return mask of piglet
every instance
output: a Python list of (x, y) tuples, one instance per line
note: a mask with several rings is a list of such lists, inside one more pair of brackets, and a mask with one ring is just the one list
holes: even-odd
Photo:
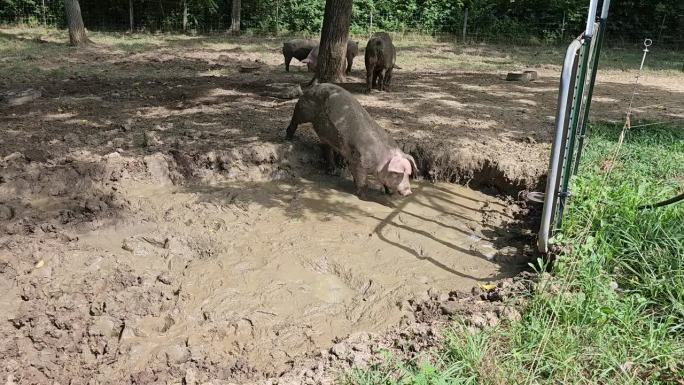
[(349, 162), (357, 194), (361, 198), (365, 197), (368, 175), (372, 174), (382, 183), (387, 193), (396, 191), (403, 196), (411, 195), (409, 176), (418, 171), (413, 156), (404, 153), (382, 127), (377, 124), (369, 114), (349, 92), (334, 84), (324, 83), (315, 85), (306, 90), (297, 103), (290, 123), (286, 132), (286, 139), (291, 140), (300, 124), (311, 123), (321, 142), (329, 166), (334, 165), (334, 151), (338, 152)]

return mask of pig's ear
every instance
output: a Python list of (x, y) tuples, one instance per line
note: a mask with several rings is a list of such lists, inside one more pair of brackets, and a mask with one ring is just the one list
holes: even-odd
[[(407, 154), (405, 154), (405, 157), (410, 163), (413, 173), (417, 176), (418, 172), (418, 169), (416, 163), (414, 159), (411, 155)], [(411, 175), (411, 173), (408, 174)]]
[(306, 58), (300, 62), (304, 63), (308, 63), (312, 61), (307, 57), (308, 58)]
[(402, 156), (397, 154), (392, 157), (388, 165), (388, 171), (391, 172), (403, 174), (408, 172), (409, 176), (411, 173), (411, 166), (407, 159)]

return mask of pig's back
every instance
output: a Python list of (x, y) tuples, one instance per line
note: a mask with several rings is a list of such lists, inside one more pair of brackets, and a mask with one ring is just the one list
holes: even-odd
[(344, 155), (349, 157), (351, 152), (356, 151), (363, 153), (368, 152), (376, 153), (391, 147), (396, 147), (396, 143), (388, 136), (384, 129), (378, 125), (356, 99), (347, 91), (336, 85), (325, 83), (314, 87), (312, 96), (317, 100), (322, 109), (319, 114), (319, 118), (326, 121), (320, 121), (315, 125), (319, 138), (334, 147)]
[(316, 43), (310, 40), (300, 39), (295, 39), (287, 41), (283, 45), (283, 53), (291, 55), (299, 60), (302, 60), (308, 56), (310, 52), (316, 45)]

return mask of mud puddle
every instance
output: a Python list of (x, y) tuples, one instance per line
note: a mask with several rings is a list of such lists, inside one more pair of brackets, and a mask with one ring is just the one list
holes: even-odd
[(131, 213), (115, 221), (71, 234), (69, 243), (48, 241), (31, 247), (34, 263), (15, 274), (16, 286), (0, 295), (0, 303), (8, 304), (8, 318), (15, 329), (5, 352), (7, 369), (35, 382), (69, 379), (87, 374), (102, 383), (145, 382), (146, 374), (164, 372), (164, 377), (177, 378), (173, 373), (191, 362), (205, 377), (230, 380), (278, 376), (292, 366), (303, 354), (329, 347), (336, 339), (359, 332), (384, 332), (413, 314), (401, 304), (410, 298), (425, 298), (429, 291), (467, 290), (475, 284), (513, 276), (518, 270), (514, 260), (501, 258), (500, 247), (507, 224), (513, 221), (511, 209), (504, 201), (457, 185), (414, 183), (414, 194), (406, 199), (389, 198), (377, 192), (366, 202), (351, 194), (351, 182), (341, 178), (319, 176), (280, 182), (237, 182), (207, 186), (152, 185), (138, 181), (120, 187), (117, 193), (123, 195)]
[[(130, 339), (131, 359), (140, 369), (159, 352), (173, 346), (175, 336), (207, 349), (207, 355), (223, 361), (239, 355), (260, 371), (280, 371), (288, 360), (308, 351), (328, 345), (332, 339), (357, 331), (379, 331), (400, 321), (402, 313), (397, 304), (408, 298), (423, 294), (429, 289), (468, 289), (478, 282), (507, 276), (514, 273), (514, 268), (499, 265), (492, 260), (496, 250), (485, 238), (483, 209), (505, 217), (504, 203), (468, 189), (446, 184), (421, 184), (414, 195), (405, 200), (391, 200), (379, 195), (373, 197), (379, 202), (359, 200), (329, 179), (323, 183), (304, 181), (300, 184), (274, 183), (167, 189), (144, 188), (131, 193), (148, 204), (148, 209), (157, 217), (153, 229), (146, 223), (132, 225), (128, 228), (103, 229), (80, 236), (84, 245), (113, 254), (140, 275), (168, 276), (181, 292), (180, 300), (167, 314), (141, 319), (131, 325), (141, 335)], [(158, 333), (159, 325), (173, 318), (171, 326)]]

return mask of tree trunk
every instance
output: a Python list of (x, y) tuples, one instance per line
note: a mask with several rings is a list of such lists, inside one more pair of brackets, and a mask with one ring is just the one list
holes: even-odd
[(79, 46), (87, 44), (90, 42), (86, 36), (85, 29), (78, 0), (65, 0), (65, 10), (69, 33), (70, 45), (75, 46)]
[(188, 17), (188, 2), (187, 0), (183, 0), (183, 12), (182, 27), (183, 31), (186, 31), (187, 29)]
[(236, 34), (240, 32), (240, 22), (241, 4), (241, 0), (232, 0), (231, 19), (231, 24), (230, 31)]
[(134, 15), (133, 0), (129, 0), (129, 20), (130, 32), (133, 33), (134, 29)]
[(42, 0), (41, 4), (42, 4), (41, 10), (43, 22), (44, 27), (45, 26), (47, 26), (46, 13), (45, 0)]
[(344, 78), (344, 72), (346, 61), (346, 51), (352, 12), (352, 0), (326, 0), (326, 2), (321, 36), (317, 70), (317, 77), (320, 82), (341, 82)]

